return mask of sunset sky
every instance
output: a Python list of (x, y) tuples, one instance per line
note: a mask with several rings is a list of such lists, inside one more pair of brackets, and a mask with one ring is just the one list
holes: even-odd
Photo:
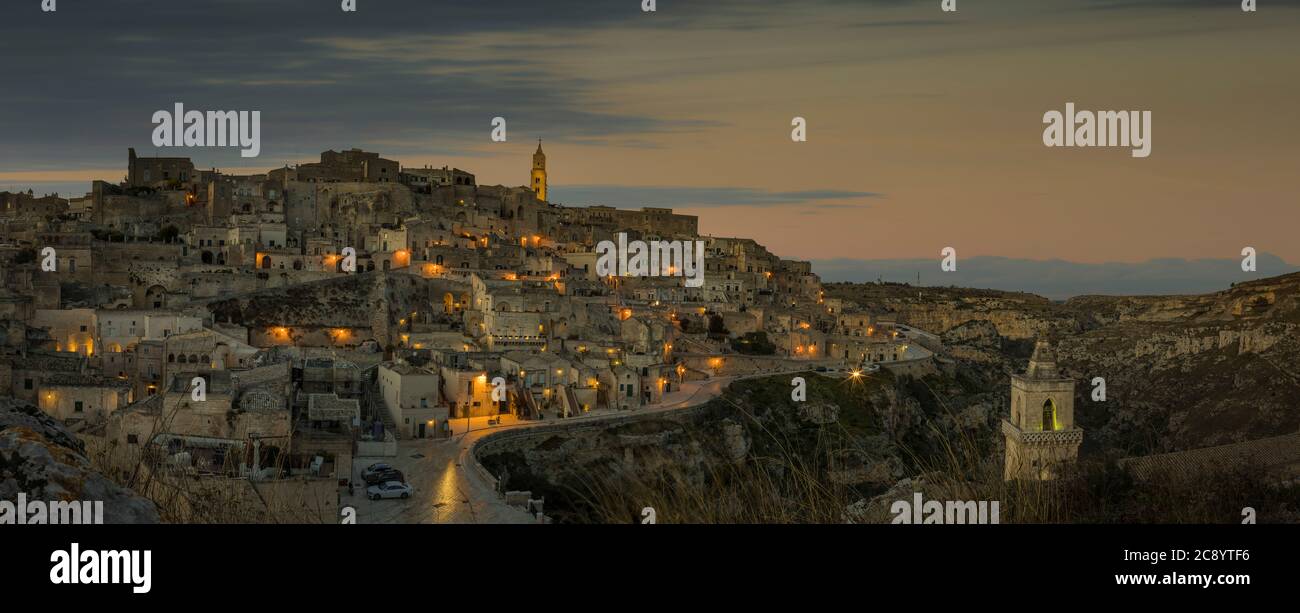
[[(122, 180), (129, 146), (143, 155), (190, 156), (199, 165), (238, 173), (315, 160), (321, 150), (362, 147), (409, 165), (451, 165), (475, 172), (481, 184), (524, 185), (537, 138), (545, 139), (553, 201), (568, 205), (665, 206), (698, 215), (705, 234), (753, 237), (784, 257), (857, 260), (933, 258), (950, 245), (961, 255), (1095, 263), (1171, 258), (1236, 258), (1244, 245), (1300, 264), (1300, 1), (1260, 0), (1257, 14), (1242, 13), (1236, 0), (958, 0), (958, 13), (942, 13), (939, 0), (659, 0), (657, 13), (642, 13), (639, 0), (502, 0), (467, 2), (360, 0), (357, 14), (343, 14), (337, 1), (210, 0), (190, 2), (59, 0), (57, 13), (42, 14), (37, 0), (5, 2), (0, 12), (0, 188), (84, 193), (92, 179)], [(150, 115), (177, 102), (198, 110), (261, 110), (263, 154), (250, 163), (234, 149), (153, 149)], [(1044, 148), (1042, 115), (1069, 102), (1088, 110), (1151, 110), (1153, 153), (1142, 160), (1119, 148)], [(508, 119), (509, 143), (489, 142), (493, 116)], [(790, 142), (794, 116), (808, 119), (809, 142)]]

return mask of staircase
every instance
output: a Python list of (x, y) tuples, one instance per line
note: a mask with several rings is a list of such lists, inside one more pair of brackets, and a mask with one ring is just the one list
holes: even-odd
[(581, 415), (582, 411), (571, 386), (567, 385), (563, 385), (563, 396), (567, 411), (566, 416), (572, 416)]
[(517, 381), (513, 392), (516, 397), (518, 402), (523, 408), (524, 417), (531, 419), (537, 419), (541, 417), (541, 412), (534, 399), (531, 393), (524, 385), (522, 381)]
[(372, 417), (378, 416), (384, 425), (385, 431), (390, 433), (394, 436), (395, 440), (401, 440), (401, 432), (397, 427), (382, 398), (379, 396), (377, 388), (372, 388), (364, 397), (368, 406), (368, 414)]

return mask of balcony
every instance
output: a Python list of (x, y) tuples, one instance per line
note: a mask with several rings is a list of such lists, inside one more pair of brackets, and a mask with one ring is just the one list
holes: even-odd
[(1002, 422), (1002, 433), (1028, 446), (1043, 445), (1081, 444), (1083, 437), (1083, 429), (1074, 428), (1052, 431), (1024, 431), (1017, 427), (1005, 418)]

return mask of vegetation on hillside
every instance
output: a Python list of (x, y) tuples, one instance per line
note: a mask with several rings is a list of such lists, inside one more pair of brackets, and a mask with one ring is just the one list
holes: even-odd
[[(654, 429), (676, 435), (661, 451), (669, 455), (673, 447), (702, 449), (696, 462), (658, 461), (637, 449), (637, 462), (631, 468), (612, 452), (605, 461), (567, 466), (557, 479), (530, 472), (524, 453), (491, 458), (496, 468), (509, 467), (512, 488), (546, 492), (548, 513), (565, 522), (638, 522), (645, 507), (653, 508), (659, 523), (825, 523), (889, 521), (888, 503), (922, 491), (929, 500), (999, 501), (1002, 523), (1238, 523), (1243, 506), (1256, 507), (1261, 522), (1300, 522), (1300, 488), (1271, 486), (1256, 470), (1228, 469), (1211, 474), (1136, 482), (1108, 454), (1086, 456), (1059, 480), (1046, 482), (1004, 481), (999, 416), (975, 373), (917, 378), (878, 374), (866, 380), (838, 379), (807, 373), (808, 401), (792, 402), (790, 384), (783, 377), (743, 381), (704, 408), (679, 432), (661, 424)], [(735, 459), (734, 437), (721, 424), (739, 424), (748, 443), (742, 458)], [(558, 450), (565, 441), (551, 440), (551, 447)]]

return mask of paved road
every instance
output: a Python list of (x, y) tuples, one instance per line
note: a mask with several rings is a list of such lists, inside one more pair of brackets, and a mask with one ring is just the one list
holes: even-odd
[(389, 499), (374, 501), (366, 499), (360, 489), (349, 499), (345, 494), (343, 504), (349, 504), (357, 508), (358, 523), (535, 523), (533, 517), (520, 508), (506, 505), (480, 478), (471, 465), (463, 464), (467, 456), (466, 451), (473, 442), (496, 428), (487, 426), (487, 418), (477, 418), (469, 437), (463, 436), (464, 424), (461, 420), (462, 434), (448, 439), (416, 439), (399, 441), (397, 457), (391, 458), (358, 458), (354, 460), (354, 482), (362, 484), (361, 471), (374, 462), (382, 461), (393, 465), (403, 472), (414, 491), (412, 497), (406, 500)]
[[(419, 439), (399, 441), (397, 457), (391, 458), (354, 458), (353, 483), (362, 484), (361, 471), (375, 462), (389, 463), (401, 470), (414, 490), (412, 497), (406, 500), (388, 499), (373, 501), (366, 498), (361, 486), (353, 496), (342, 495), (340, 504), (356, 508), (358, 523), (537, 523), (523, 508), (508, 506), (474, 467), (469, 452), (475, 442), (487, 435), (501, 429), (523, 428), (556, 423), (557, 420), (520, 421), (507, 414), (500, 425), (488, 425), (486, 417), (452, 420), (452, 437), (448, 439)], [(732, 380), (797, 372), (808, 369), (802, 368), (784, 373), (765, 373), (754, 375), (722, 377), (683, 384), (681, 390), (667, 394), (660, 403), (637, 409), (634, 413), (665, 412), (700, 405), (719, 395)], [(602, 410), (566, 419), (562, 423), (575, 423), (629, 415), (627, 411)]]

